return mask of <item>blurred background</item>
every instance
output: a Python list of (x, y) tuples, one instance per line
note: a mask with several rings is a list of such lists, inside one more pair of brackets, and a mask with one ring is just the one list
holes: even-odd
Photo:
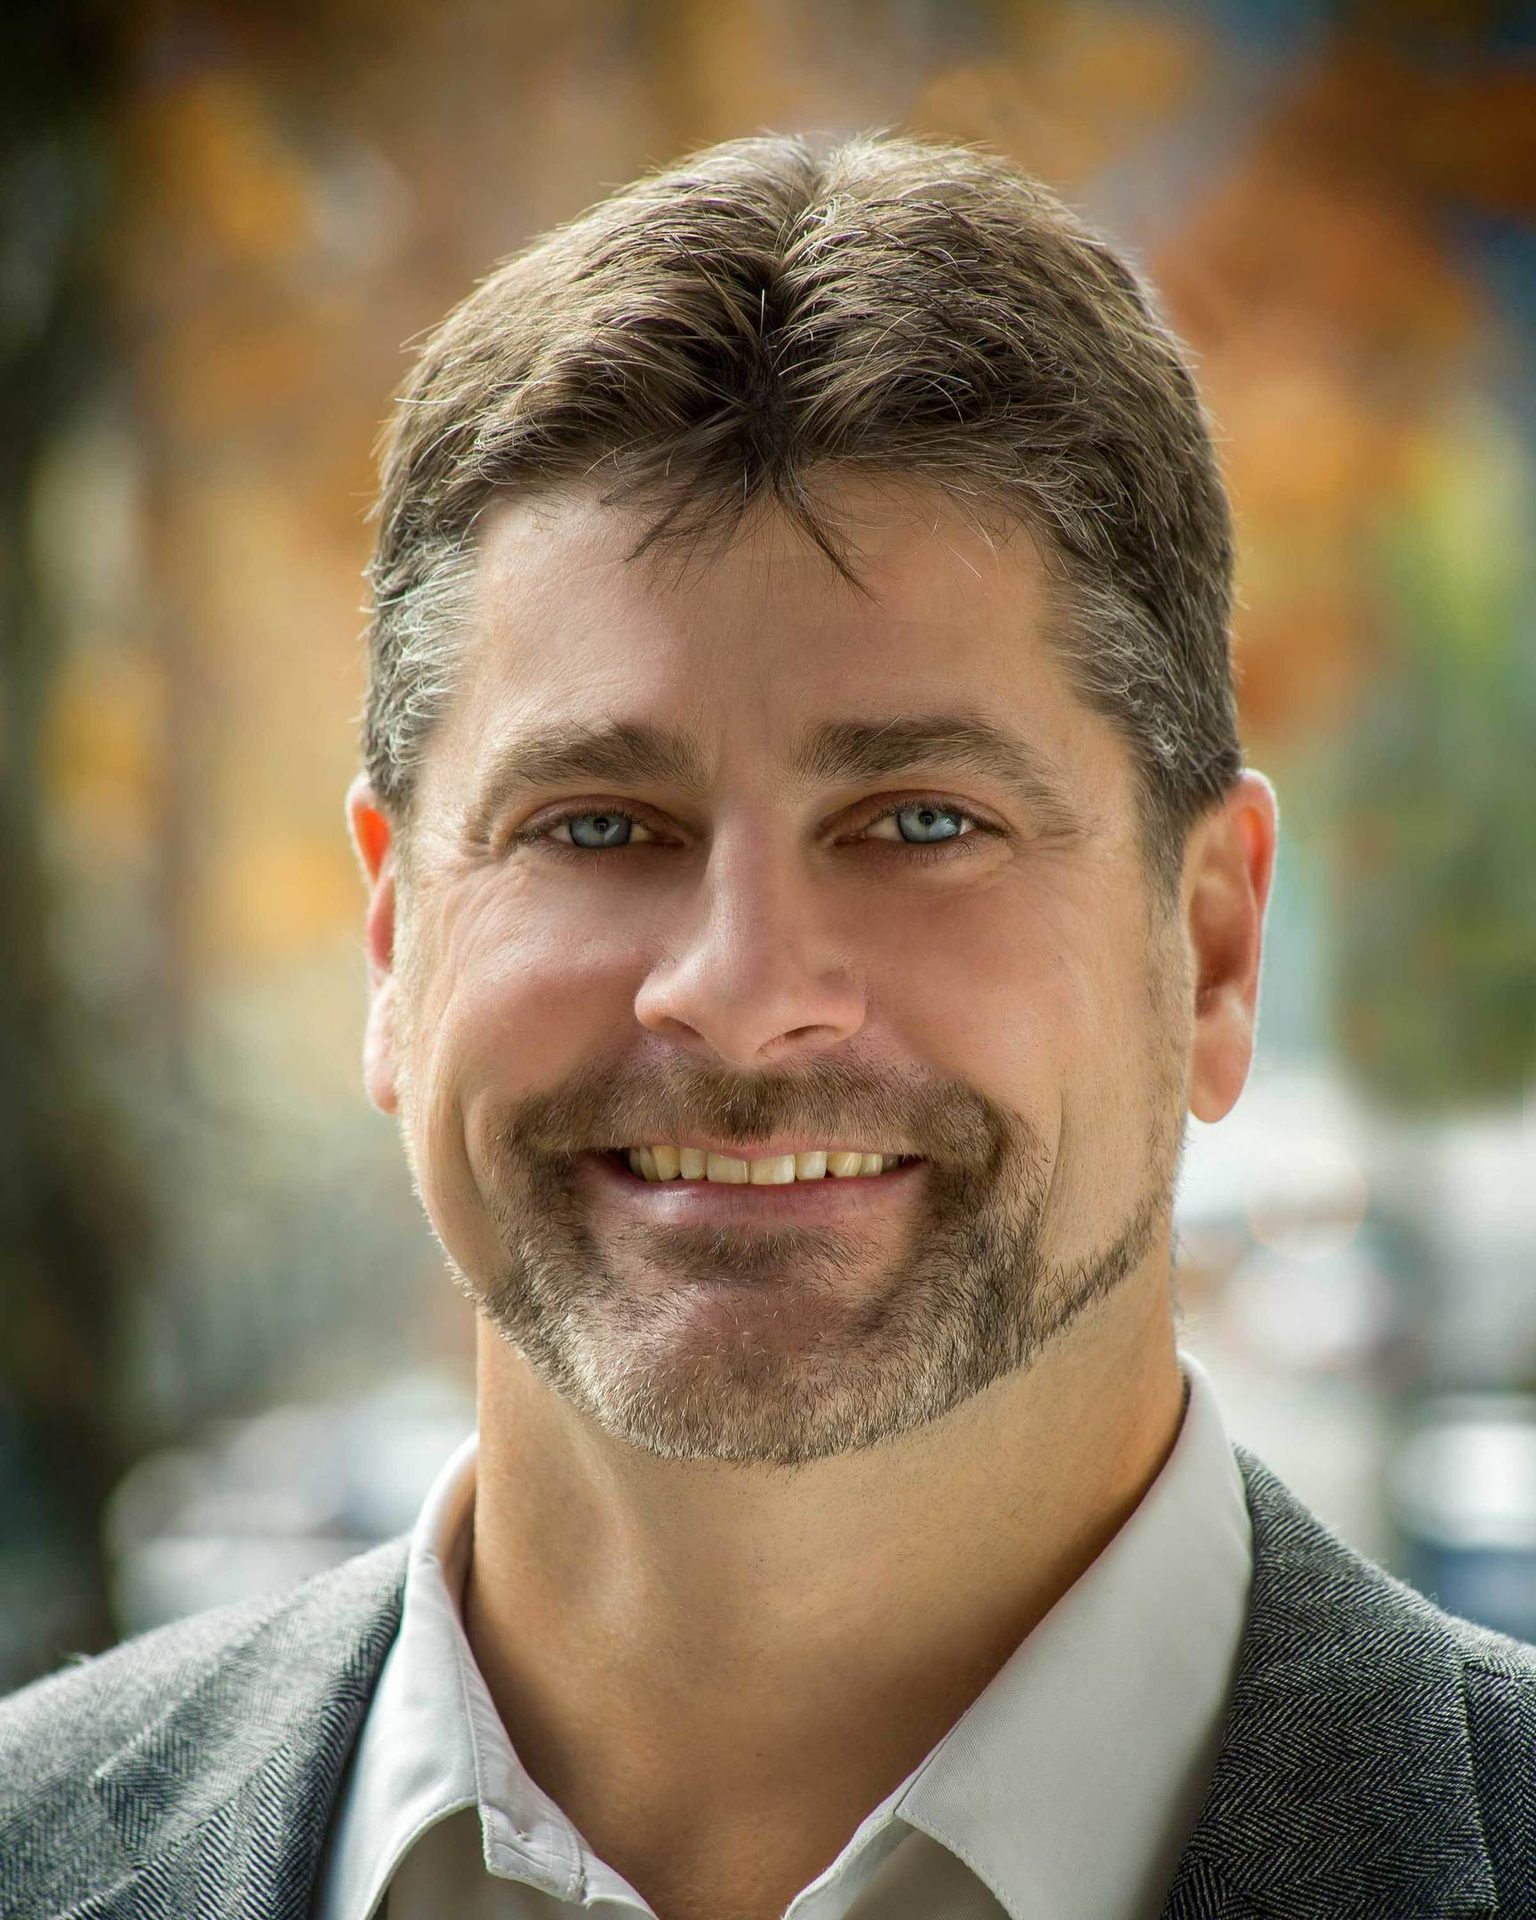
[(363, 895), (342, 820), (364, 683), (361, 604), (374, 438), (416, 337), (524, 238), (691, 145), (757, 130), (897, 128), (991, 142), (1037, 172), (1135, 254), (1198, 355), (1240, 520), (1241, 602), (1236, 638), (1246, 745), (1280, 789), (1283, 833), (1254, 1078), (1228, 1122), (1192, 1127), (1179, 1208), (1186, 1342), (1216, 1378), (1231, 1426), (1353, 1543), (1473, 1617), (1536, 1638), (1536, 32), (1529, 6), (1240, 0), (1133, 5), (1071, 0), (307, 0), (37, 6), (14, 0), (0, 29), (0, 540), (4, 657), (0, 703), (0, 1689), (195, 1606), (281, 1584), (409, 1525), (427, 1481), (473, 1422), (470, 1321), (412, 1197), (396, 1132), (362, 1094)]

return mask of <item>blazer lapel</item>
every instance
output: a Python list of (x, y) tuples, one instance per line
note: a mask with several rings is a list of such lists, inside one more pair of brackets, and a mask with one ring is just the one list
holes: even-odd
[(1464, 1920), (1495, 1913), (1496, 1893), (1478, 1811), (1459, 1653), (1429, 1602), (1355, 1554), (1332, 1534), (1252, 1455), (1237, 1447), (1253, 1523), (1254, 1573), (1250, 1610), (1223, 1745), (1207, 1798), (1163, 1911), (1163, 1920), (1244, 1920), (1248, 1916), (1345, 1915), (1397, 1920), (1412, 1913)]
[(223, 1651), (195, 1683), (95, 1774), (93, 1784), (134, 1870), (124, 1879), (65, 1920), (169, 1920), (195, 1914), (199, 1920), (304, 1920), (342, 1775), (400, 1618), (408, 1541), (401, 1537), (307, 1583), (236, 1646)]

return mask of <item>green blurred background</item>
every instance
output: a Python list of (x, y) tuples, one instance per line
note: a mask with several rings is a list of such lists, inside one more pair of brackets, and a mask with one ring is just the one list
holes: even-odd
[(187, 4), (13, 6), (0, 30), (0, 448), (4, 679), (0, 686), (0, 1687), (190, 1607), (286, 1580), (408, 1524), (427, 1479), (472, 1420), (470, 1319), (411, 1196), (398, 1136), (362, 1095), (363, 895), (342, 822), (363, 687), (361, 603), (374, 439), (414, 338), (525, 238), (686, 147), (763, 128), (849, 131), (882, 125), (992, 143), (1044, 177), (1138, 258), (1197, 355), (1240, 520), (1240, 693), (1248, 753), (1279, 785), (1283, 836), (1254, 1081), (1229, 1122), (1192, 1129), (1178, 1223), (1188, 1344), (1215, 1376), (1231, 1424), (1354, 1542), (1476, 1616), (1536, 1638), (1536, 95), (1536, 13), (1498, 4), (1034, 4), (1032, 0), (386, 0)]

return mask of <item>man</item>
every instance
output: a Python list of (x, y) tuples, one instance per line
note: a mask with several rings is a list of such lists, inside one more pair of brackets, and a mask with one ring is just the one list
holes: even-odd
[(385, 446), (364, 760), (347, 808), (368, 888), (367, 1092), (400, 1126), (418, 1196), (479, 1322), (479, 1431), (445, 1468), (413, 1533), (285, 1595), (184, 1621), (33, 1686), (0, 1713), (2, 1911), (22, 1917), (604, 1915), (710, 1920), (1531, 1914), (1536, 1675), (1530, 1650), (1452, 1619), (1349, 1552), (1225, 1434), (1209, 1381), (1176, 1346), (1169, 1224), (1186, 1115), (1221, 1119), (1248, 1072), (1277, 817), (1271, 788), (1240, 760), (1228, 653), (1229, 517), (1191, 375), (1132, 271), (1042, 189), (994, 159), (897, 140), (856, 140), (820, 158), (795, 139), (727, 144), (628, 189), (499, 268), (425, 344)]

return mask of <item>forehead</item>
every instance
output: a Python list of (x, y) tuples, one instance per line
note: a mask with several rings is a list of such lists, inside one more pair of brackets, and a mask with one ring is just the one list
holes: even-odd
[(728, 540), (635, 554), (650, 519), (584, 492), (499, 502), (482, 517), (472, 622), (461, 679), (427, 769), (459, 799), (482, 780), (513, 739), (622, 724), (665, 731), (695, 743), (698, 783), (751, 766), (768, 779), (801, 786), (829, 761), (817, 749), (839, 723), (908, 726), (915, 716), (957, 719), (1022, 748), (1041, 774), (1108, 798), (1128, 785), (1129, 759), (1104, 720), (1076, 699), (1049, 639), (1056, 620), (1053, 573), (1024, 527), (985, 528), (964, 517), (939, 491), (843, 480), (823, 494), (860, 584), (848, 582), (778, 507), (755, 509)]

